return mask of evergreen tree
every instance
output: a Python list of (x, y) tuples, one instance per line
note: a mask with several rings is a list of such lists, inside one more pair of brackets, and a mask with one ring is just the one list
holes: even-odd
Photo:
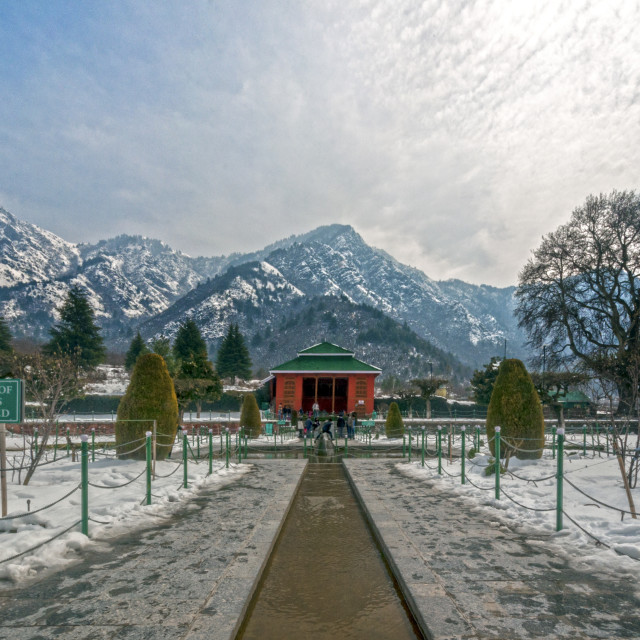
[(142, 338), (139, 331), (132, 341), (125, 357), (125, 368), (128, 372), (132, 370), (139, 356), (150, 352), (146, 344)]
[(544, 421), (541, 402), (530, 375), (520, 360), (514, 359), (506, 359), (501, 363), (489, 405), (486, 424), (487, 436), (490, 440), (490, 451), (495, 455), (494, 443), (495, 427), (501, 426), (501, 457), (509, 458), (513, 453), (520, 459), (536, 459), (541, 457), (544, 444)]
[(404, 425), (398, 404), (395, 401), (390, 404), (385, 424), (385, 433), (388, 438), (399, 438), (403, 436), (404, 432)]
[(473, 390), (473, 397), (476, 403), (483, 405), (489, 405), (494, 385), (497, 378), (500, 364), (500, 359), (494, 356), (488, 364), (484, 365), (484, 369), (475, 370), (471, 379), (471, 387)]
[[(144, 354), (139, 357), (134, 367), (129, 386), (118, 408), (115, 430), (118, 455), (122, 457), (134, 457), (138, 459), (145, 459), (145, 447), (139, 448), (146, 431), (151, 431), (155, 419), (157, 428), (157, 459), (164, 460), (170, 452), (176, 435), (178, 424), (178, 406), (174, 387), (163, 358), (157, 354)], [(137, 448), (136, 453), (127, 453)]]
[(222, 392), (222, 384), (211, 363), (208, 358), (206, 344), (197, 326), (193, 320), (187, 320), (178, 331), (173, 349), (173, 354), (178, 366), (178, 371), (174, 379), (175, 388), (181, 414), (191, 402), (195, 403), (199, 418), (203, 401), (208, 400), (213, 401), (219, 398)]
[(12, 336), (8, 325), (4, 318), (0, 315), (0, 354), (5, 355), (9, 355), (13, 353), (12, 340)]
[(173, 356), (170, 340), (162, 336), (151, 341), (151, 351), (163, 357), (168, 370), (171, 377), (174, 378), (178, 375), (179, 365)]
[(251, 372), (252, 362), (244, 338), (239, 330), (238, 324), (231, 324), (217, 354), (216, 364), (216, 368), (220, 377), (224, 378), (237, 377), (245, 380), (251, 378)]
[(52, 355), (60, 354), (72, 357), (78, 366), (84, 368), (91, 368), (101, 363), (105, 356), (106, 352), (100, 330), (94, 320), (94, 313), (89, 304), (86, 293), (77, 284), (69, 292), (65, 301), (59, 311), (60, 315), (60, 322), (50, 329), (52, 339), (44, 348), (45, 353)]
[(184, 361), (207, 356), (207, 349), (206, 344), (197, 325), (192, 319), (187, 319), (180, 327), (177, 333), (173, 347), (173, 354), (176, 360)]
[(240, 426), (243, 426), (250, 437), (255, 438), (260, 436), (262, 426), (259, 408), (255, 396), (252, 394), (248, 394), (244, 396), (244, 400), (242, 406), (240, 418)]

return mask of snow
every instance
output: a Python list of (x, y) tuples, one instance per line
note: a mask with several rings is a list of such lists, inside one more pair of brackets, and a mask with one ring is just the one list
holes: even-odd
[[(595, 562), (607, 562), (619, 554), (627, 557), (628, 562), (640, 560), (640, 520), (634, 520), (628, 512), (621, 521), (621, 511), (630, 511), (617, 459), (602, 452), (600, 457), (587, 449), (587, 457), (582, 455), (581, 436), (577, 436), (576, 443), (578, 450), (565, 450), (563, 493), (563, 506), (566, 513), (591, 535), (584, 533), (565, 516), (562, 530), (556, 533), (556, 481), (557, 459), (553, 459), (551, 450), (545, 450), (543, 458), (538, 460), (526, 460), (510, 459), (507, 473), (500, 476), (502, 493), (500, 501), (495, 499), (495, 475), (486, 476), (484, 472), (492, 459), (486, 446), (472, 460), (466, 460), (467, 484), (461, 485), (461, 463), (459, 458), (450, 461), (443, 456), (443, 473), (440, 477), (437, 472), (437, 460), (432, 454), (426, 458), (422, 468), (420, 451), (414, 450), (411, 464), (398, 463), (397, 467), (400, 472), (417, 480), (429, 479), (447, 487), (453, 494), (473, 503), (486, 514), (488, 519), (497, 519), (523, 532), (545, 534), (557, 539), (565, 547), (570, 546), (578, 549), (583, 558)], [(640, 510), (640, 484), (632, 492), (636, 508)], [(429, 444), (432, 451), (436, 447), (431, 436)], [(569, 481), (586, 494), (582, 494), (570, 485)], [(460, 453), (457, 438), (455, 452)], [(533, 511), (533, 509), (551, 509), (547, 511)], [(475, 488), (472, 483), (484, 489)]]
[[(35, 576), (46, 569), (66, 565), (76, 558), (75, 551), (98, 544), (102, 540), (147, 526), (170, 516), (180, 504), (192, 498), (204, 487), (219, 487), (229, 483), (250, 470), (248, 465), (231, 464), (227, 470), (224, 461), (213, 461), (213, 475), (208, 476), (208, 460), (202, 458), (197, 465), (190, 459), (188, 466), (188, 489), (182, 488), (183, 469), (179, 462), (183, 457), (178, 445), (173, 452), (173, 460), (158, 462), (156, 468), (157, 477), (152, 482), (152, 505), (141, 504), (146, 494), (145, 461), (119, 460), (96, 451), (96, 462), (89, 461), (89, 482), (104, 488), (89, 487), (89, 537), (84, 536), (74, 524), (81, 520), (81, 491), (77, 490), (54, 506), (37, 513), (35, 511), (59, 500), (79, 486), (81, 475), (80, 463), (65, 457), (40, 467), (33, 476), (28, 486), (11, 482), (11, 471), (8, 474), (8, 519), (0, 519), (0, 579), (15, 582)], [(2, 561), (42, 543), (47, 543), (31, 552), (7, 562)], [(74, 528), (51, 542), (46, 542), (70, 527)], [(27, 513), (25, 517), (9, 518)], [(30, 513), (26, 508), (30, 499)], [(127, 486), (119, 486), (131, 481)]]

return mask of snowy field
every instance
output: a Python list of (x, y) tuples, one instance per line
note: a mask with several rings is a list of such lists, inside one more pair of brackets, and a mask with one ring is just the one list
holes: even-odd
[[(74, 560), (76, 550), (99, 544), (101, 540), (149, 526), (171, 515), (179, 504), (192, 498), (202, 487), (223, 486), (249, 470), (248, 466), (233, 464), (226, 468), (225, 461), (213, 460), (213, 475), (208, 475), (208, 461), (202, 458), (198, 464), (190, 460), (188, 466), (188, 489), (183, 488), (183, 469), (180, 447), (175, 447), (172, 461), (157, 462), (156, 479), (152, 481), (152, 505), (145, 505), (146, 487), (145, 461), (119, 460), (96, 451), (96, 462), (89, 462), (89, 539), (80, 533), (81, 507), (81, 470), (79, 462), (72, 462), (71, 457), (63, 457), (39, 467), (28, 486), (10, 482), (9, 473), (7, 518), (0, 519), (0, 580), (14, 582), (34, 576), (50, 567), (59, 567)], [(18, 557), (12, 557), (30, 550), (34, 550)]]

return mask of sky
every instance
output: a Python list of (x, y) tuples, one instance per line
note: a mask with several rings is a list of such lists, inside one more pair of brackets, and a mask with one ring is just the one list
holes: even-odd
[(457, 278), (477, 284), (513, 285), (532, 250), (592, 194), (637, 188), (640, 151), (640, 0), (463, 1), (371, 0), (245, 0), (135, 1), (1, 0), (0, 9), (0, 207), (74, 242), (92, 242), (125, 233), (158, 238), (190, 255), (216, 255), (257, 250), (276, 240), (330, 223), (351, 224), (367, 242), (437, 279)]

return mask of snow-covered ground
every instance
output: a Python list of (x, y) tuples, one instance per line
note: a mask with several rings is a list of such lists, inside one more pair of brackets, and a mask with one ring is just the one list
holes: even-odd
[[(71, 457), (63, 457), (39, 467), (27, 487), (10, 481), (12, 472), (8, 472), (8, 509), (7, 518), (0, 519), (0, 580), (16, 581), (33, 576), (47, 568), (60, 566), (74, 560), (74, 551), (98, 543), (103, 539), (152, 524), (158, 520), (170, 516), (180, 502), (191, 499), (202, 487), (227, 484), (249, 470), (249, 466), (232, 464), (227, 469), (224, 461), (213, 461), (213, 475), (208, 475), (208, 461), (202, 458), (198, 464), (190, 460), (188, 466), (188, 489), (183, 488), (183, 471), (180, 448), (175, 447), (172, 461), (157, 462), (156, 479), (152, 481), (152, 505), (145, 505), (146, 487), (145, 461), (117, 460), (112, 456), (96, 452), (96, 462), (89, 462), (89, 539), (80, 533), (80, 526), (73, 526), (81, 520), (80, 463), (71, 461)], [(8, 559), (35, 547), (33, 551), (14, 559)], [(51, 542), (46, 542), (56, 536), (61, 536)]]
[[(565, 450), (563, 491), (564, 501), (563, 531), (556, 532), (557, 459), (553, 459), (551, 450), (545, 451), (542, 460), (519, 460), (511, 457), (507, 473), (501, 474), (501, 499), (495, 500), (495, 475), (485, 476), (485, 469), (492, 460), (486, 445), (474, 459), (465, 461), (467, 484), (461, 485), (461, 460), (443, 458), (443, 473), (439, 476), (437, 470), (437, 457), (427, 456), (423, 468), (420, 451), (414, 449), (411, 464), (399, 463), (397, 468), (410, 478), (427, 478), (446, 485), (452, 494), (473, 502), (487, 513), (487, 518), (499, 518), (511, 525), (536, 531), (557, 538), (561, 544), (584, 548), (584, 554), (609, 553), (607, 547), (619, 554), (629, 556), (631, 563), (640, 560), (640, 519), (634, 520), (629, 513), (629, 506), (617, 458), (604, 452), (594, 454), (588, 450), (586, 458), (580, 450)], [(632, 492), (636, 508), (640, 511), (640, 483)], [(583, 441), (577, 436), (574, 441), (578, 445)]]

